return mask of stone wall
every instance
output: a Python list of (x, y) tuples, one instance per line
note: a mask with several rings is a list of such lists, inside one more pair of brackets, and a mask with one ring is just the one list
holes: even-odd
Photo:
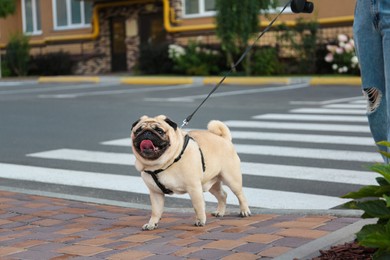
[[(99, 15), (100, 35), (95, 41), (93, 54), (81, 61), (76, 65), (75, 74), (92, 75), (112, 72), (111, 71), (111, 59), (110, 18), (115, 17), (124, 17), (128, 20), (134, 21), (137, 23), (139, 13), (145, 7), (141, 5), (127, 5), (129, 6), (110, 7), (100, 10)], [(139, 35), (127, 36), (125, 41), (127, 50), (127, 71), (132, 72), (133, 69), (137, 61), (139, 53)]]

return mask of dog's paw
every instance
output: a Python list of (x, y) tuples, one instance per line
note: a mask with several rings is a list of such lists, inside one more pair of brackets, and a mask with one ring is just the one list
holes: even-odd
[(223, 217), (224, 215), (224, 213), (218, 211), (216, 211), (210, 214), (213, 216), (216, 217)]
[(150, 231), (158, 228), (158, 224), (157, 223), (155, 224), (150, 224), (148, 223), (142, 226), (142, 228), (143, 231)]
[(245, 210), (242, 210), (239, 215), (239, 216), (245, 218), (243, 217), (247, 217), (251, 216), (251, 213), (249, 209)]
[(194, 224), (194, 225), (198, 227), (202, 227), (205, 226), (206, 223), (204, 222), (206, 221), (196, 220)]

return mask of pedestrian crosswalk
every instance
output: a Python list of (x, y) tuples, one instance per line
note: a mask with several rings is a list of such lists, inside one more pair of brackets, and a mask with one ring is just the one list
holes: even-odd
[[(291, 109), (286, 113), (271, 113), (254, 115), (248, 118), (224, 121), (231, 130), (235, 147), (242, 160), (241, 168), (244, 180), (244, 191), (251, 207), (279, 209), (330, 209), (347, 202), (338, 195), (319, 191), (335, 185), (354, 186), (375, 184), (378, 175), (362, 168), (358, 170), (356, 165), (368, 164), (381, 161), (381, 156), (372, 149), (375, 145), (371, 137), (365, 114), (364, 103), (354, 98), (333, 104), (326, 103), (322, 105)], [(29, 159), (59, 161), (69, 163), (84, 163), (100, 165), (117, 165), (129, 167), (131, 174), (116, 174), (105, 172), (51, 168), (39, 166), (28, 166), (0, 163), (0, 178), (12, 179), (35, 182), (134, 193), (147, 195), (148, 191), (141, 178), (134, 168), (135, 158), (130, 149), (131, 144), (130, 137), (111, 140), (102, 140), (97, 149), (80, 149), (64, 148), (26, 154)], [(228, 204), (238, 205), (233, 194), (228, 194)], [(215, 203), (215, 198), (206, 192), (204, 200)], [(189, 200), (187, 195), (173, 195), (173, 197)], [(288, 185), (294, 182), (302, 188), (292, 188)], [(264, 180), (276, 187), (260, 185)], [(337, 167), (340, 162), (352, 167)], [(324, 161), (328, 162), (325, 167), (320, 166)], [(251, 179), (247, 183), (244, 179)]]

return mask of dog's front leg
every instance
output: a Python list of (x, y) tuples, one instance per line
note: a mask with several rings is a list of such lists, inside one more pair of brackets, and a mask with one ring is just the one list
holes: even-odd
[(143, 230), (153, 230), (157, 228), (158, 227), (158, 223), (161, 218), (163, 212), (164, 204), (164, 194), (155, 192), (151, 190), (150, 191), (150, 197), (152, 209), (152, 213), (149, 222), (142, 227)]
[(202, 187), (200, 186), (199, 188), (188, 191), (189, 195), (190, 195), (191, 199), (195, 212), (196, 215), (195, 226), (203, 226), (207, 223), (206, 222), (205, 203), (204, 200)]

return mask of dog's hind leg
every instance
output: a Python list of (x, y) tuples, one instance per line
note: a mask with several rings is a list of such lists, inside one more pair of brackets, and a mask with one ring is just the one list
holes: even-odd
[(241, 173), (239, 163), (237, 167), (237, 165), (231, 165), (231, 167), (225, 169), (221, 174), (223, 183), (227, 185), (232, 191), (235, 194), (239, 201), (240, 209), (240, 216), (245, 217), (247, 217), (251, 215), (250, 209), (249, 209), (247, 201), (242, 189), (242, 175)]
[(217, 198), (218, 204), (217, 210), (213, 213), (212, 214), (213, 216), (218, 217), (223, 217), (225, 213), (226, 207), (226, 203), (227, 193), (223, 190), (222, 183), (221, 181), (217, 181), (210, 189), (209, 191)]

